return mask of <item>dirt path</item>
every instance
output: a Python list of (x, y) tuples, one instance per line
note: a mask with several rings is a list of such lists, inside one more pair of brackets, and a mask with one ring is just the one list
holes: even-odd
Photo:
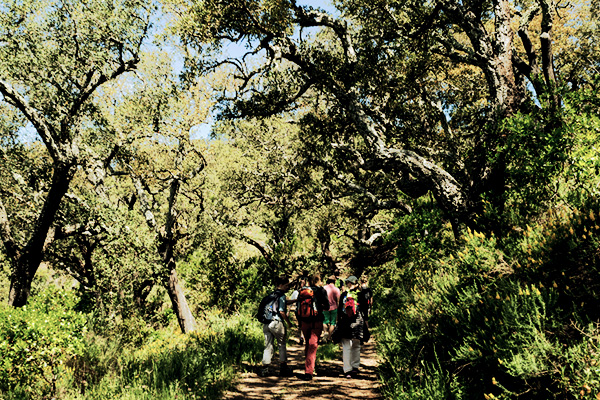
[(295, 342), (289, 341), (288, 346), (288, 365), (293, 368), (294, 376), (282, 378), (276, 376), (277, 366), (273, 369), (274, 376), (260, 377), (256, 374), (256, 368), (249, 365), (243, 365), (243, 372), (240, 380), (235, 388), (225, 393), (223, 400), (262, 399), (294, 400), (307, 399), (315, 400), (348, 399), (362, 399), (367, 400), (382, 399), (379, 389), (380, 384), (375, 370), (378, 362), (373, 341), (364, 345), (361, 350), (361, 366), (359, 376), (354, 379), (346, 379), (343, 375), (341, 352), (339, 359), (317, 362), (316, 373), (312, 381), (304, 381), (299, 378), (304, 372), (304, 347)]

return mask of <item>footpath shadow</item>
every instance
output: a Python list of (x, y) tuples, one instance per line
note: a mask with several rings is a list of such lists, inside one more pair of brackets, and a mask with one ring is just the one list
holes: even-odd
[(380, 384), (376, 372), (378, 362), (373, 339), (361, 348), (361, 367), (358, 376), (354, 379), (348, 379), (343, 376), (343, 365), (340, 352), (339, 359), (318, 362), (315, 369), (316, 373), (311, 381), (305, 381), (301, 379), (304, 373), (304, 347), (299, 345), (295, 339), (291, 339), (288, 343), (288, 365), (293, 369), (294, 375), (290, 377), (278, 377), (279, 366), (274, 363), (271, 368), (271, 375), (264, 377), (258, 376), (256, 372), (260, 366), (254, 367), (247, 364), (241, 366), (242, 372), (240, 379), (235, 387), (224, 394), (223, 400), (262, 399), (294, 400), (307, 399), (316, 400), (345, 399), (360, 399), (365, 400), (382, 399), (380, 392)]

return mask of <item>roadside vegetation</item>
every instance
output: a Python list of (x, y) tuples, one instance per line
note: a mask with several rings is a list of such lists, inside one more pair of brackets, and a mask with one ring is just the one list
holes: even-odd
[[(277, 276), (319, 272), (325, 278), (336, 270), (368, 280), (376, 299), (371, 324), (382, 363), (378, 371), (385, 399), (600, 399), (600, 90), (600, 15), (598, 2), (535, 0), (450, 1), (334, 0), (318, 8), (287, 0), (122, 1), (102, 0), (4, 0), (0, 9), (0, 400), (77, 399), (218, 399), (244, 369), (260, 363), (263, 341), (261, 326), (251, 315)], [(318, 353), (324, 359), (340, 356), (329, 344)]]

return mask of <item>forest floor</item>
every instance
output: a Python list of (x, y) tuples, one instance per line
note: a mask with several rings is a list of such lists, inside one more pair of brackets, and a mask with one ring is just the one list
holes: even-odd
[[(294, 374), (290, 377), (281, 377), (277, 376), (279, 370), (276, 361), (271, 366), (273, 375), (265, 377), (258, 376), (256, 372), (261, 366), (242, 365), (242, 372), (241, 377), (234, 388), (226, 392), (223, 400), (262, 399), (295, 400), (308, 399), (314, 400), (347, 399), (359, 399), (370, 400), (383, 398), (380, 392), (380, 383), (376, 371), (378, 360), (373, 339), (362, 346), (361, 353), (361, 364), (360, 371), (357, 377), (353, 379), (344, 378), (340, 346), (338, 359), (322, 361), (318, 361), (315, 369), (316, 374), (310, 382), (300, 379), (304, 373), (304, 346), (300, 346), (296, 338), (288, 340), (288, 364), (293, 370)], [(274, 356), (275, 361), (278, 356)]]

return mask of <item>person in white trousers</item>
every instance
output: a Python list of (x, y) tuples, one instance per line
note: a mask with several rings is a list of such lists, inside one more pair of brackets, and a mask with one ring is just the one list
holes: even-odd
[(338, 310), (338, 324), (341, 331), (341, 337), (344, 377), (351, 379), (357, 376), (360, 366), (360, 358), (361, 342), (363, 338), (364, 324), (363, 312), (360, 307), (357, 280), (356, 276), (350, 276), (345, 281), (346, 290), (341, 295)]
[(274, 352), (274, 343), (276, 339), (279, 347), (280, 376), (292, 376), (292, 371), (287, 365), (287, 360), (286, 337), (287, 329), (285, 323), (290, 327), (290, 322), (287, 313), (285, 293), (289, 290), (289, 282), (287, 277), (281, 276), (276, 279), (276, 288), (275, 292), (278, 296), (273, 314), (270, 322), (263, 324), (263, 331), (265, 339), (262, 363), (263, 367), (259, 372), (260, 377), (269, 375), (269, 366), (271, 363)]

